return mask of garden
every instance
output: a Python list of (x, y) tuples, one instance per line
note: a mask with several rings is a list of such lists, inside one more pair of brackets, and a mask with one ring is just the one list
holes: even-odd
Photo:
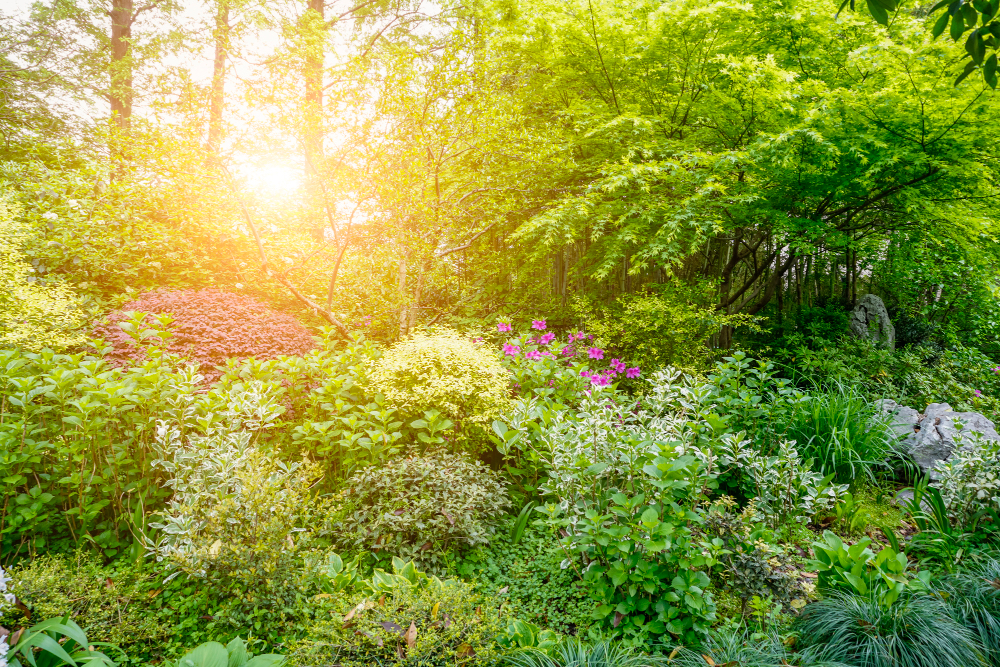
[(819, 0), (616, 2), (612, 0), (446, 1), (218, 0), (37, 0), (0, 11), (0, 667), (997, 667), (1000, 663), (1000, 231), (996, 212), (998, 0), (915, 5), (869, 0), (864, 7)]

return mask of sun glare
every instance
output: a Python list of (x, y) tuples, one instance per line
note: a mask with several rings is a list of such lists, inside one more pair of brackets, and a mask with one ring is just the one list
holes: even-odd
[(297, 168), (286, 164), (266, 164), (249, 165), (242, 171), (247, 184), (253, 191), (266, 193), (277, 196), (291, 194), (301, 188), (303, 179), (301, 168)]

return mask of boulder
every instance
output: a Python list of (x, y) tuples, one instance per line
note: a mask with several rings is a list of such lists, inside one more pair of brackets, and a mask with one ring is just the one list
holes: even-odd
[(866, 294), (858, 302), (851, 314), (849, 322), (849, 331), (856, 337), (875, 341), (879, 346), (890, 350), (894, 349), (895, 339), (895, 331), (883, 301), (877, 296), (870, 294)]
[(973, 412), (954, 412), (947, 403), (935, 403), (928, 406), (919, 425), (919, 429), (912, 441), (904, 445), (913, 461), (929, 474), (937, 462), (949, 459), (956, 449), (967, 446), (972, 442), (971, 432), (979, 432), (985, 440), (1000, 440), (1000, 436), (997, 432), (994, 423), (981, 414)]

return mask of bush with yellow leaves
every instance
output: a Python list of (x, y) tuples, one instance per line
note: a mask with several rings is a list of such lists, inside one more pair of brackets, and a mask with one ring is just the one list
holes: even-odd
[(406, 416), (417, 416), (430, 409), (435, 409), (452, 421), (462, 438), (462, 448), (475, 450), (485, 444), (484, 431), (509, 403), (509, 375), (494, 351), (450, 329), (442, 328), (427, 332), (418, 332), (390, 348), (376, 363), (368, 379), (368, 389), (383, 395)]
[(17, 219), (18, 209), (0, 190), (0, 347), (20, 348), (31, 351), (38, 351), (46, 347), (58, 352), (83, 343), (86, 337), (81, 329), (85, 318), (71, 289), (58, 279), (37, 275), (22, 253), (22, 238), (26, 231), (26, 225)]

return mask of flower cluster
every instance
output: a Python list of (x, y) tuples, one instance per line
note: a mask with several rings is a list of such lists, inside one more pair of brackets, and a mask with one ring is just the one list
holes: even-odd
[[(530, 323), (532, 332), (521, 336), (515, 340), (510, 340), (502, 344), (502, 352), (507, 363), (517, 365), (519, 361), (540, 362), (547, 359), (555, 367), (570, 371), (577, 377), (583, 378), (596, 387), (608, 387), (620, 376), (630, 379), (638, 378), (641, 374), (639, 367), (628, 367), (625, 362), (617, 358), (611, 359), (607, 368), (594, 370), (591, 366), (592, 362), (605, 360), (605, 350), (592, 345), (593, 336), (581, 331), (570, 332), (565, 343), (558, 342), (556, 334), (547, 330), (547, 323), (545, 319), (535, 319)], [(502, 334), (513, 332), (513, 327), (509, 322), (497, 322), (497, 331)], [(551, 379), (543, 384), (550, 387), (554, 385), (555, 380)]]

